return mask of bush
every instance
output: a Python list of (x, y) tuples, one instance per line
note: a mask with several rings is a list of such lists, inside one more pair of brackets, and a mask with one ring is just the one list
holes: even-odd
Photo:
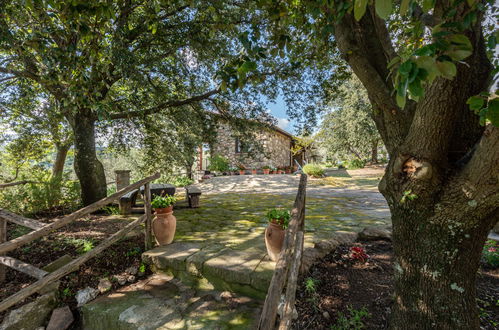
[(171, 183), (177, 187), (184, 187), (192, 184), (194, 181), (186, 176), (177, 176), (179, 177), (174, 177), (171, 181)]
[(323, 177), (324, 175), (324, 170), (320, 165), (316, 164), (306, 164), (303, 168), (304, 173), (305, 173), (308, 175), (315, 177)]
[(209, 169), (213, 171), (224, 172), (228, 172), (229, 170), (229, 163), (228, 159), (222, 156), (219, 155), (215, 155), (209, 159), (210, 162)]
[(359, 160), (360, 159), (355, 159), (347, 163), (347, 168), (350, 169), (357, 169), (364, 168), (365, 166), (365, 161)]
[(485, 263), (494, 268), (499, 267), (499, 245), (496, 241), (492, 240), (487, 240), (484, 246), (482, 254), (482, 258)]
[(80, 194), (80, 187), (78, 181), (69, 180), (66, 174), (63, 178), (52, 178), (50, 171), (43, 171), (41, 172), (34, 172), (31, 179), (34, 183), (10, 187), (0, 190), (0, 205), (4, 205), (12, 212), (24, 215), (31, 215), (44, 212), (50, 212), (63, 210), (64, 212), (77, 210), (81, 205)]

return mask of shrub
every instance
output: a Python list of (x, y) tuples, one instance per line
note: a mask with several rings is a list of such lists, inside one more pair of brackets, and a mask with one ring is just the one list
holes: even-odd
[(214, 156), (210, 158), (210, 162), (209, 169), (213, 171), (226, 172), (230, 171), (229, 170), (229, 163), (228, 159), (222, 156), (218, 155), (214, 155)]
[(350, 169), (357, 169), (364, 168), (365, 166), (365, 161), (363, 161), (359, 159), (353, 159), (353, 160), (347, 163), (347, 168)]
[(304, 173), (305, 173), (308, 175), (315, 177), (323, 177), (324, 175), (324, 170), (320, 165), (316, 164), (306, 164), (303, 168)]
[(179, 176), (177, 177), (176, 177), (171, 180), (173, 185), (177, 186), (178, 187), (184, 187), (190, 185), (194, 182), (193, 180), (186, 176)]
[(278, 209), (276, 208), (277, 209), (272, 209), (268, 211), (266, 216), (269, 222), (273, 222), (280, 225), (285, 229), (288, 227), (290, 219), (290, 214), (289, 210)]
[(161, 208), (166, 208), (172, 205), (176, 202), (176, 198), (173, 196), (168, 195), (164, 196), (156, 196), (152, 202), (151, 204), (152, 208), (158, 209)]
[(63, 211), (72, 211), (77, 209), (81, 206), (80, 193), (80, 187), (78, 181), (69, 180), (68, 175), (64, 175), (63, 178), (52, 178), (50, 171), (34, 171), (30, 180), (37, 182), (28, 184), (10, 187), (0, 190), (0, 205), (4, 205), (8, 206), (9, 211), (24, 215), (31, 215), (44, 212)]
[(496, 241), (492, 240), (487, 240), (484, 246), (482, 254), (482, 258), (484, 262), (493, 267), (499, 267), (499, 245)]

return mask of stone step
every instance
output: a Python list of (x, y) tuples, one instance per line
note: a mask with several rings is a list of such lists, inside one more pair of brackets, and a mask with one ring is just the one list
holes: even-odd
[(163, 274), (154, 274), (148, 278), (105, 295), (81, 307), (82, 329), (87, 330), (142, 330), (165, 329), (254, 329), (260, 313), (260, 303), (249, 298), (236, 296), (226, 292), (219, 292), (213, 291), (201, 293), (185, 285), (177, 279)]
[(230, 291), (254, 298), (263, 300), (265, 296), (272, 277), (275, 265), (268, 257), (262, 239), (262, 243), (253, 242), (251, 247), (243, 245), (232, 247), (216, 244), (205, 244), (198, 242), (175, 242), (169, 245), (158, 247), (146, 252), (141, 256), (144, 262), (153, 266), (154, 270), (168, 274), (180, 279), (187, 285), (200, 290), (211, 290)]
[[(142, 258), (145, 263), (151, 265), (154, 271), (168, 274), (179, 279), (187, 285), (198, 290), (212, 290), (229, 291), (257, 299), (264, 300), (275, 269), (275, 263), (270, 260), (267, 254), (263, 238), (253, 239), (238, 245), (224, 245), (210, 242), (175, 242), (169, 245), (158, 247), (143, 253)], [(337, 231), (326, 239), (312, 242), (312, 237), (306, 234), (302, 263), (302, 272), (306, 271), (314, 262), (336, 248), (340, 244), (351, 243), (357, 239), (357, 233)]]

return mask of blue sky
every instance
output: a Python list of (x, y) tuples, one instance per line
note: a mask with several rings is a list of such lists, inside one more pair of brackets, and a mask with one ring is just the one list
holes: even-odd
[(294, 134), (296, 133), (293, 126), (295, 121), (290, 120), (286, 113), (286, 105), (284, 99), (280, 96), (276, 99), (275, 103), (271, 102), (267, 102), (267, 107), (271, 113), (278, 121), (277, 126), (289, 132), (290, 133)]

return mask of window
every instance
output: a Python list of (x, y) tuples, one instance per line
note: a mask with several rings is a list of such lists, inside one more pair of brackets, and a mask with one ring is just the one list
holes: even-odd
[(236, 138), (235, 141), (235, 153), (246, 153), (250, 151), (249, 145), (243, 142), (238, 138)]

